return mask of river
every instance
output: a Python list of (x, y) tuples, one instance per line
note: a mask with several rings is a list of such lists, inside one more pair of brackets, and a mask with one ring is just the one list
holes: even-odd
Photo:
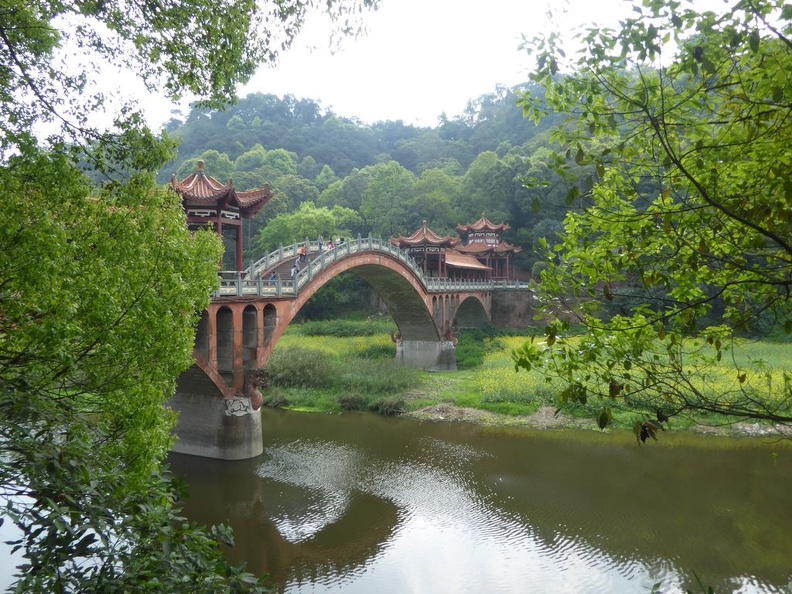
[(659, 435), (660, 442), (640, 446), (630, 432), (560, 431), (489, 427), (462, 423), (432, 423), (360, 413), (325, 415), (264, 409), (265, 453), (254, 460), (230, 462), (174, 454), (169, 459), (172, 470), (186, 479), (192, 493), (184, 511), (189, 518), (206, 523), (229, 522), (235, 530), (236, 547), (227, 553), (233, 562), (245, 561), (250, 571), (269, 574), (275, 592), (367, 594), (568, 593), (645, 593), (661, 582), (660, 592), (702, 592), (697, 579), (717, 592), (769, 593), (792, 592), (792, 450), (787, 444), (744, 438), (725, 438), (670, 432)]

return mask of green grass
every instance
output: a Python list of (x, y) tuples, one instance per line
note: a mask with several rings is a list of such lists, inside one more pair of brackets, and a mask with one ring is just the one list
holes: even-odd
[[(290, 327), (280, 340), (267, 366), (270, 376), (270, 386), (265, 397), (268, 404), (302, 410), (333, 412), (344, 410), (374, 410), (389, 415), (443, 403), (489, 411), (508, 416), (528, 415), (545, 406), (557, 407), (561, 383), (550, 381), (538, 370), (515, 372), (511, 353), (529, 338), (525, 336), (498, 335), (494, 330), (468, 333), (460, 340), (457, 352), (467, 362), (456, 372), (430, 373), (405, 367), (395, 361), (395, 347), (390, 336), (389, 320), (315, 322)], [(778, 385), (790, 370), (792, 343), (739, 340), (733, 353), (719, 362), (712, 361), (704, 371), (699, 388), (713, 394), (727, 394), (739, 385), (733, 366), (734, 362), (751, 372), (749, 381), (766, 388), (767, 383)], [(585, 405), (566, 406), (565, 412), (579, 418), (595, 418), (604, 403), (594, 397)], [(619, 409), (619, 402), (607, 402), (611, 407), (615, 426), (630, 426), (641, 417), (631, 408)], [(689, 427), (697, 423), (722, 423), (726, 418), (701, 414), (693, 418), (675, 417), (670, 424), (675, 428)], [(370, 334), (371, 325), (379, 330)]]

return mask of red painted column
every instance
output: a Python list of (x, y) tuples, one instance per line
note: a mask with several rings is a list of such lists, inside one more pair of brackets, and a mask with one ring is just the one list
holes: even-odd
[(243, 224), (240, 218), (240, 224), (238, 227), (236, 247), (236, 270), (239, 271), (243, 270), (244, 266), (243, 249)]

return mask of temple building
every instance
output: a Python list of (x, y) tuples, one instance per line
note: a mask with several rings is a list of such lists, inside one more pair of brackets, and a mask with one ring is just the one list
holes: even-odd
[(448, 276), (446, 259), (445, 254), (458, 243), (460, 239), (449, 236), (440, 236), (427, 227), (425, 219), (422, 226), (410, 236), (391, 238), (392, 244), (409, 253), (422, 269), (425, 276), (444, 277)]
[(452, 280), (503, 280), (512, 279), (514, 275), (514, 268), (510, 261), (511, 257), (522, 249), (501, 240), (501, 234), (510, 228), (508, 224), (493, 225), (483, 214), (480, 220), (468, 225), (458, 225), (457, 230), (465, 236), (466, 244), (458, 237), (440, 236), (429, 228), (424, 220), (422, 227), (410, 236), (391, 237), (391, 243), (408, 252), (422, 268), (425, 275), (431, 277), (448, 278)]
[(187, 217), (188, 228), (194, 230), (211, 226), (222, 238), (225, 248), (222, 265), (223, 269), (240, 271), (244, 269), (243, 246), (243, 219), (254, 217), (273, 196), (269, 187), (243, 192), (236, 191), (231, 181), (225, 185), (205, 173), (202, 159), (198, 164), (198, 171), (179, 182), (174, 174), (170, 185), (180, 195)]
[(461, 241), (458, 237), (446, 236), (440, 236), (427, 227), (426, 221), (423, 221), (423, 226), (410, 236), (392, 238), (391, 243), (408, 252), (422, 268), (424, 275), (431, 277), (449, 278), (456, 280), (484, 280), (488, 278), (489, 268), (474, 257), (461, 253), (455, 249)]
[(504, 223), (496, 224), (489, 221), (482, 212), (482, 217), (474, 223), (466, 225), (457, 225), (457, 231), (463, 236), (464, 244), (456, 247), (459, 252), (472, 256), (491, 269), (490, 279), (512, 279), (514, 275), (513, 265), (511, 261), (512, 256), (520, 252), (522, 249), (501, 240), (501, 234), (509, 230), (510, 226)]

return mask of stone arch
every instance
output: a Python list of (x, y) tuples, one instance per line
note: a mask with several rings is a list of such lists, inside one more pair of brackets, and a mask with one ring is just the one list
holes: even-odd
[(205, 309), (201, 315), (198, 325), (195, 338), (195, 350), (208, 361), (210, 352), (209, 319), (209, 312)]
[(271, 303), (269, 303), (264, 306), (263, 313), (263, 318), (264, 322), (263, 326), (264, 334), (264, 340), (263, 345), (266, 346), (271, 342), (276, 330), (278, 317), (277, 307)]
[(436, 341), (440, 338), (437, 326), (434, 322), (431, 311), (424, 300), (424, 290), (419, 279), (400, 262), (387, 255), (381, 254), (363, 254), (342, 259), (325, 269), (308, 284), (302, 288), (298, 297), (295, 301), (288, 322), (292, 319), (307, 300), (333, 278), (347, 271), (354, 273), (369, 283), (389, 310), (404, 340), (417, 340)]
[(217, 310), (216, 317), (217, 351), (217, 368), (220, 374), (228, 381), (234, 366), (234, 319), (233, 312), (229, 307), (223, 306)]
[(467, 296), (459, 305), (456, 309), (455, 314), (450, 321), (456, 326), (462, 328), (471, 328), (483, 326), (491, 321), (484, 303), (478, 298), (474, 296)]
[(256, 367), (259, 333), (259, 312), (255, 305), (251, 304), (243, 309), (242, 320), (242, 357), (243, 367), (247, 369)]

